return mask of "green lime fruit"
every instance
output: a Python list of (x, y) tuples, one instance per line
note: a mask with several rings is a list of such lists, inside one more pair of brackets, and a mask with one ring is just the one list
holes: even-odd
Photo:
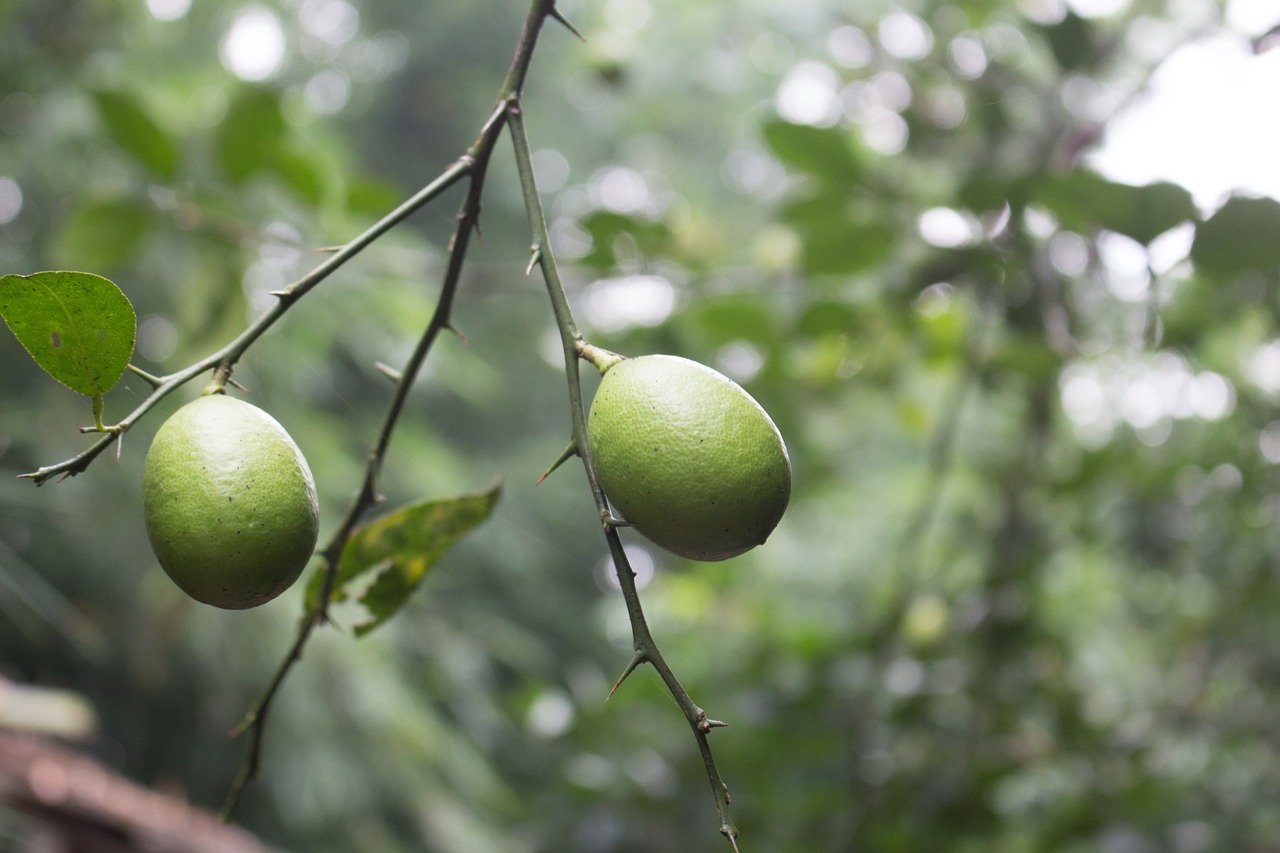
[(318, 537), (318, 502), (313, 478), (303, 454), (283, 427), (271, 416), (249, 403), (218, 393), (200, 397), (177, 411), (157, 431), (144, 465), (144, 514), (149, 539), (162, 568), (179, 587), (198, 601), (226, 609), (246, 609), (270, 601), (295, 582), (312, 555)]
[(701, 561), (725, 560), (763, 543), (778, 524), (788, 504), (791, 488), (791, 465), (783, 439), (767, 413), (745, 390), (717, 371), (688, 359), (666, 355), (649, 355), (623, 360), (607, 367), (590, 409), (587, 438), (599, 484), (622, 517), (652, 542), (678, 555)]

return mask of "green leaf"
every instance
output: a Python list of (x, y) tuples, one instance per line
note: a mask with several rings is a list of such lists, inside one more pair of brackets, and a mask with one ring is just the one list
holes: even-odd
[(153, 120), (136, 99), (121, 92), (102, 90), (93, 94), (99, 113), (109, 134), (119, 147), (162, 178), (171, 179), (176, 175), (178, 163), (178, 148), (173, 139)]
[(856, 273), (873, 267), (887, 258), (893, 247), (896, 232), (876, 212), (861, 208), (842, 195), (823, 193), (811, 197), (799, 199), (787, 205), (781, 213), (782, 220), (793, 227), (802, 239), (804, 271), (811, 275)]
[(1086, 233), (1102, 228), (1126, 235), (1143, 244), (1184, 222), (1194, 220), (1197, 212), (1191, 194), (1183, 187), (1166, 182), (1137, 186), (1114, 183), (1093, 172), (1081, 170), (1049, 178), (1034, 188), (1031, 199), (1045, 206), (1069, 229)]
[(1000, 209), (1007, 204), (1019, 210), (1025, 205), (1031, 182), (1026, 175), (1000, 175), (987, 172), (978, 172), (967, 179), (959, 188), (956, 195), (957, 202), (967, 209), (979, 214), (986, 213)]
[(1191, 259), (1205, 273), (1231, 275), (1248, 270), (1269, 271), (1280, 270), (1280, 202), (1270, 198), (1253, 198), (1237, 196), (1231, 198), (1206, 221), (1199, 226), (1191, 250)]
[(152, 220), (151, 209), (138, 201), (122, 198), (87, 199), (78, 204), (62, 224), (54, 239), (51, 250), (56, 263), (61, 267), (105, 269), (116, 267), (129, 259), (147, 233)]
[(265, 87), (247, 86), (240, 90), (232, 100), (217, 132), (216, 143), (219, 166), (231, 182), (242, 182), (260, 170), (276, 164), (286, 127), (279, 92)]
[(1051, 348), (1043, 336), (1018, 332), (1004, 336), (994, 349), (989, 358), (990, 365), (1013, 374), (1020, 374), (1038, 381), (1047, 381), (1053, 378), (1062, 366), (1062, 357)]
[(1095, 62), (1096, 41), (1094, 25), (1072, 11), (1068, 11), (1060, 22), (1041, 29), (1058, 64), (1066, 71), (1083, 70)]
[(391, 183), (372, 177), (358, 175), (349, 179), (347, 192), (346, 205), (351, 212), (375, 215), (381, 215), (397, 206), (403, 199), (402, 191)]
[(668, 250), (671, 242), (671, 230), (663, 223), (639, 217), (601, 210), (595, 210), (583, 218), (579, 224), (591, 235), (592, 247), (586, 256), (580, 259), (580, 263), (600, 269), (611, 269), (619, 263), (614, 250), (618, 236), (625, 234), (634, 239), (635, 248), (648, 257), (662, 255)]
[(57, 380), (80, 394), (97, 397), (113, 387), (123, 373), (132, 355), (136, 331), (136, 317), (130, 301), (114, 283), (97, 275), (79, 272), (53, 271), (24, 276), (12, 275), (0, 276), (0, 314), (14, 334), (38, 364)]
[[(359, 599), (373, 618), (355, 627), (358, 637), (368, 633), (394, 615), (440, 557), (460, 539), (488, 518), (500, 495), (500, 486), (482, 494), (419, 502), (390, 513), (356, 530), (349, 539), (341, 555), (332, 601), (347, 599), (347, 585), (370, 572), (378, 573)], [(308, 610), (318, 605), (324, 574), (318, 571), (310, 581), (307, 593)]]
[(306, 150), (283, 147), (279, 152), (274, 164), (275, 171), (292, 190), (305, 202), (315, 207), (319, 207), (324, 200), (326, 189), (325, 172), (324, 167), (317, 157), (310, 155)]
[(795, 333), (806, 338), (819, 338), (830, 335), (856, 334), (859, 330), (859, 308), (847, 302), (825, 299), (814, 299), (798, 319), (795, 325)]
[(692, 324), (706, 339), (710, 346), (721, 346), (739, 340), (749, 341), (764, 348), (772, 347), (779, 335), (779, 317), (777, 311), (764, 301), (753, 295), (736, 295), (717, 298), (713, 297), (698, 301), (683, 315), (683, 319)]
[(843, 130), (836, 128), (822, 128), (776, 120), (764, 125), (763, 132), (765, 142), (781, 161), (828, 182), (846, 184), (854, 182), (862, 171), (850, 139)]

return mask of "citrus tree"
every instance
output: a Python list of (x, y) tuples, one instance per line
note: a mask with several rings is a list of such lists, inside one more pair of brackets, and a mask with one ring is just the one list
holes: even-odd
[[(334, 602), (356, 597), (371, 616), (354, 630), (365, 634), (394, 614), (449, 545), (488, 515), (499, 492), (416, 504), (361, 526), (368, 509), (383, 499), (379, 476), (409, 390), (441, 333), (452, 328), (452, 308), (473, 233), (477, 232), (490, 159), (501, 135), (509, 133), (532, 234), (528, 270), (539, 269), (547, 287), (565, 358), (572, 439), (550, 470), (573, 456), (582, 458), (631, 621), (634, 653), (613, 690), (641, 664), (652, 664), (684, 712), (698, 744), (715, 799), (722, 834), (736, 849), (738, 832), (729, 815), (730, 798), (706, 738), (717, 725), (686, 693), (654, 642), (639, 601), (634, 574), (616, 528), (633, 524), (674, 552), (698, 559), (726, 559), (764, 542), (780, 519), (791, 492), (791, 466), (777, 428), (754, 400), (731, 380), (692, 361), (651, 357), (632, 362), (587, 343), (575, 324), (558, 271), (539, 197), (521, 96), (538, 37), (549, 19), (580, 36), (550, 0), (537, 0), (527, 14), (495, 105), (475, 141), (436, 178), (297, 280), (269, 294), (273, 301), (229, 344), (177, 371), (157, 377), (130, 363), (138, 321), (127, 298), (114, 283), (93, 273), (60, 271), (0, 278), (0, 312), (19, 341), (50, 376), (92, 400), (93, 425), (80, 431), (103, 436), (84, 451), (25, 475), (37, 484), (80, 474), (166, 396), (203, 373), (213, 371), (203, 395), (165, 421), (148, 452), (143, 497), (148, 536), (159, 563), (178, 586), (195, 600), (229, 610), (256, 607), (278, 596), (296, 580), (316, 547), (319, 525), (317, 493), (308, 463), (286, 430), (263, 410), (225, 394), (237, 363), (302, 297), (410, 215), (456, 184), (465, 185), (434, 310), (403, 369), (379, 365), (395, 386), (359, 488), (320, 554), (322, 563), (308, 587), (300, 626), (275, 675), (238, 728), (252, 735), (248, 757), (222, 812), (229, 819), (247, 785), (259, 772), (268, 712), (286, 677)], [(119, 96), (101, 98), (103, 118), (138, 160), (160, 172), (170, 168), (172, 145), (140, 108)], [(129, 415), (110, 427), (103, 422), (103, 399), (128, 368), (154, 388)], [(609, 374), (589, 442), (578, 363), (581, 358)], [(233, 173), (245, 168), (243, 141), (224, 136), (223, 166)], [(262, 93), (248, 92), (239, 121), (253, 124), (264, 117)], [(629, 515), (616, 518), (600, 484), (603, 475)], [(591, 462), (595, 451), (608, 456), (600, 473)]]
[[(0, 675), (71, 688), (91, 700), (102, 727), (91, 748), (119, 769), (216, 807), (231, 798), (237, 819), (288, 848), (470, 851), (724, 849), (714, 827), (747, 850), (1202, 850), (1265, 848), (1279, 824), (1274, 728), (1275, 494), (1280, 205), (1255, 186), (1208, 196), (1187, 177), (1118, 175), (1101, 154), (1175, 63), (1203, 53), (1217, 69), (1265, 67), (1274, 21), (1239, 4), (922, 2), (848, 7), (767, 3), (534, 3), (528, 17), (496, 1), (455, 8), (338, 0), (251, 5), (156, 0), (125, 10), (92, 4), (29, 4), (5, 10), (0, 185), (6, 336), (0, 343), (0, 459), (15, 476), (0, 495)], [(318, 492), (320, 550), (303, 582), (264, 606), (233, 614), (192, 602), (160, 569), (144, 525), (144, 461), (153, 436), (207, 386), (273, 414), (306, 457)], [(654, 353), (710, 364), (721, 378), (691, 380), (700, 403), (723, 392), (756, 428), (716, 469), (772, 458), (763, 502), (712, 522), (765, 521), (704, 550), (696, 504), (653, 523), (625, 505), (653, 429), (635, 430), (643, 388), (624, 382)], [(623, 436), (614, 483), (586, 412), (621, 382), (625, 396), (595, 429)], [(681, 396), (675, 416), (702, 426), (708, 410)], [(751, 498), (752, 486), (724, 482), (717, 498)], [(576, 457), (585, 476), (539, 476)], [(664, 460), (664, 486), (693, 466)], [(663, 452), (693, 433), (664, 434)]]

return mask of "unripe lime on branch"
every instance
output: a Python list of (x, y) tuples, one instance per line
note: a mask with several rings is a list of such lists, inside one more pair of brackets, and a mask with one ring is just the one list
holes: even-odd
[(656, 544), (680, 556), (706, 561), (726, 560), (763, 543), (779, 522), (788, 503), (791, 489), (791, 464), (779, 431), (763, 408), (741, 387), (715, 370), (688, 359), (665, 355), (649, 355), (608, 363), (590, 409), (587, 436), (597, 478), (609, 500), (627, 522)]
[(312, 555), (318, 537), (318, 506), (314, 480), (304, 457), (284, 428), (262, 409), (219, 392), (198, 398), (177, 411), (157, 431), (144, 466), (144, 511), (148, 536), (160, 564), (175, 583), (196, 600), (222, 608), (243, 609), (263, 604), (280, 594), (296, 580)]

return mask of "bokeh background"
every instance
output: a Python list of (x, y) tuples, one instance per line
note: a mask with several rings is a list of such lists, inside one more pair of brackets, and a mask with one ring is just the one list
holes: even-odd
[[(791, 449), (796, 487), (788, 516), (765, 546), (723, 564), (684, 563), (626, 534), (656, 637), (695, 701), (731, 726), (711, 736), (746, 849), (765, 851), (1280, 851), (1280, 213), (1275, 90), (1274, 6), (1206, 0), (819, 0), (564, 0), (586, 43), (550, 26), (539, 43), (524, 103), (550, 226), (580, 325), (593, 343), (628, 354), (674, 352), (734, 375), (775, 417)], [(357, 641), (350, 610), (314, 638), (274, 707), (262, 770), (236, 817), (266, 841), (293, 851), (727, 851), (692, 736), (660, 681), (645, 669), (605, 701), (629, 654), (629, 627), (580, 467), (533, 484), (566, 443), (569, 406), (551, 311), (539, 280), (524, 275), (530, 234), (506, 143), (488, 180), (483, 241), (474, 247), (454, 316), (460, 332), (434, 351), (392, 442), (384, 484), (392, 504), (506, 485), (496, 516), (449, 555), (395, 621)], [(226, 342), (284, 286), (454, 161), (488, 116), (526, 8), (519, 2), (405, 3), (392, 0), (17, 0), (0, 5), (0, 268), (8, 274), (63, 267), (107, 274), (129, 295), (141, 319), (135, 363), (154, 374), (176, 370)], [(89, 404), (44, 376), (6, 331), (0, 346), (0, 677), (78, 696), (97, 722), (81, 745), (107, 767), (217, 809), (247, 748), (226, 737), (284, 655), (302, 607), (298, 590), (252, 613), (221, 613), (186, 600), (155, 565), (141, 524), (140, 471), (149, 435), (200, 383), (170, 397), (82, 476), (37, 488), (15, 476), (76, 453)], [(237, 367), (236, 378), (289, 429), (311, 461), (330, 525), (355, 491), (390, 390), (375, 363), (402, 364), (435, 304), (456, 194), (420, 213), (306, 297)], [(108, 421), (129, 411), (149, 388), (132, 376), (106, 397)], [(30, 837), (29, 818), (0, 809), (0, 848)]]

